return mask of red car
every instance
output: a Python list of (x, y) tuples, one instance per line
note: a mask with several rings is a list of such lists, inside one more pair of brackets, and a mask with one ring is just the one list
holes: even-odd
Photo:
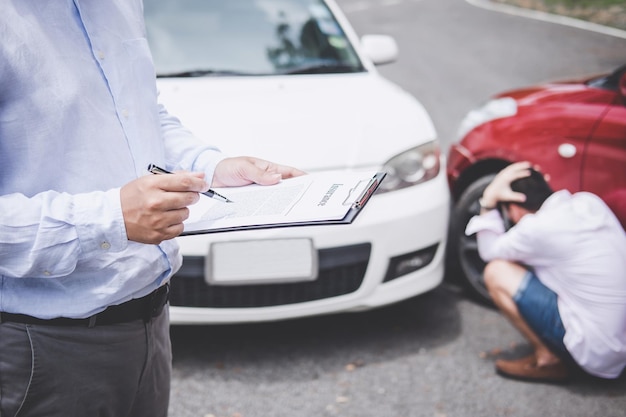
[(453, 202), (448, 249), (448, 266), (455, 276), (459, 276), (473, 295), (484, 301), (490, 301), (482, 277), (484, 263), (478, 256), (475, 236), (466, 237), (463, 231), (470, 218), (479, 211), (478, 199), (489, 182), (500, 169), (513, 162), (527, 160), (539, 166), (548, 177), (553, 190), (566, 189), (572, 192), (587, 191), (597, 194), (609, 205), (626, 229), (626, 64), (612, 73), (588, 79), (553, 83), (501, 93), (481, 107), (468, 113), (459, 130), (460, 141), (452, 145), (449, 150), (447, 172)]

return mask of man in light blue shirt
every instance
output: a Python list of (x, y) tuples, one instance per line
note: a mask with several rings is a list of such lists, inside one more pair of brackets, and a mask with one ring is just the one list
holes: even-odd
[[(167, 282), (182, 262), (174, 237), (181, 233), (188, 209), (209, 186), (237, 186), (251, 183), (270, 184), (301, 173), (296, 169), (249, 157), (227, 158), (213, 146), (193, 136), (157, 102), (155, 74), (145, 35), (142, 0), (0, 0), (0, 227), (0, 415), (87, 416), (91, 415), (154, 416), (167, 415), (170, 356), (166, 303)], [(174, 171), (186, 171), (172, 175), (146, 175), (150, 162)]]

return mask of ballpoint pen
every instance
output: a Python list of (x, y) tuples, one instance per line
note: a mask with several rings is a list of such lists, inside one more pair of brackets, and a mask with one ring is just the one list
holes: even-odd
[[(200, 193), (206, 196), (223, 202), (229, 203), (233, 202), (233, 201), (222, 195), (218, 193), (213, 190), (209, 189), (208, 191)], [(172, 174), (172, 172), (166, 170), (154, 164), (150, 164), (148, 167), (148, 171), (153, 174)]]

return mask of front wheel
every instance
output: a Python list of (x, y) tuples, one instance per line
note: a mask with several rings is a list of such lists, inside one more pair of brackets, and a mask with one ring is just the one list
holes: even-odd
[(449, 266), (458, 276), (465, 287), (473, 297), (486, 304), (493, 305), (492, 301), (484, 282), (483, 271), (486, 264), (479, 256), (476, 235), (466, 236), (465, 231), (467, 225), (472, 216), (480, 214), (480, 207), (478, 201), (485, 189), (495, 177), (494, 174), (481, 177), (472, 183), (462, 194), (452, 209), (451, 223), (448, 250)]

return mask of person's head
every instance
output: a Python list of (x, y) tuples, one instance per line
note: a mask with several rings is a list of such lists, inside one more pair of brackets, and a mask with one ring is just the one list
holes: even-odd
[(553, 194), (553, 190), (547, 182), (542, 174), (534, 169), (530, 168), (529, 170), (530, 174), (529, 176), (515, 180), (510, 185), (512, 190), (524, 194), (526, 197), (526, 201), (519, 203), (514, 203), (531, 212), (537, 212), (541, 206), (549, 196)]
[(524, 194), (527, 199), (523, 202), (510, 202), (504, 204), (508, 216), (515, 225), (525, 214), (537, 212), (548, 197), (554, 192), (542, 174), (534, 169), (530, 168), (530, 175), (526, 177), (515, 180), (510, 184), (511, 190)]

